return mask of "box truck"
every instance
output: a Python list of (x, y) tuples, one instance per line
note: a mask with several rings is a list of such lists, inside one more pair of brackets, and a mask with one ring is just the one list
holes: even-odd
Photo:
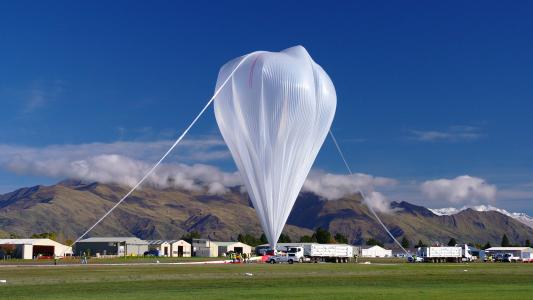
[(272, 256), (269, 258), (268, 262), (273, 263), (286, 262), (290, 263), (299, 262), (333, 262), (344, 263), (350, 261), (354, 256), (354, 250), (353, 246), (345, 244), (329, 244), (307, 243), (282, 243), (277, 245), (276, 250), (281, 252), (280, 254)]

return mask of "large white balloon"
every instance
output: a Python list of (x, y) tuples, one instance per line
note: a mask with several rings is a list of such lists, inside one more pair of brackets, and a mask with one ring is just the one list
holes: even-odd
[[(333, 83), (323, 69), (314, 62), (306, 50), (301, 45), (278, 52), (257, 51), (250, 54), (216, 98), (214, 105), (216, 120), (225, 141), (229, 148), (271, 246), (275, 246), (289, 216), (290, 212), (332, 123), (336, 107), (336, 95)], [(217, 89), (244, 57), (240, 57), (229, 62), (222, 67), (218, 76)]]

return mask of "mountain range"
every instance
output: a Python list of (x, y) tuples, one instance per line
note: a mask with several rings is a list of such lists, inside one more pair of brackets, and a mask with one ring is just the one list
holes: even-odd
[[(116, 236), (133, 235), (146, 239), (174, 239), (192, 231), (198, 231), (204, 237), (216, 240), (234, 240), (239, 233), (248, 233), (258, 237), (262, 232), (257, 216), (247, 196), (237, 187), (221, 195), (213, 195), (203, 191), (189, 191), (175, 188), (159, 189), (147, 186), (135, 192), (91, 232), (89, 236)], [(61, 240), (74, 239), (96, 221), (127, 192), (127, 187), (113, 184), (87, 183), (68, 179), (55, 185), (23, 188), (0, 196), (0, 237), (15, 236), (28, 237), (35, 233), (56, 232)], [(392, 213), (380, 213), (381, 218), (396, 238), (406, 237), (414, 245), (419, 239), (425, 243), (446, 242), (452, 237), (461, 242), (500, 244), (503, 234), (507, 235), (512, 243), (522, 244), (525, 240), (533, 238), (533, 229), (517, 215), (495, 209), (467, 208), (459, 210), (432, 210), (406, 202), (391, 202)], [(374, 238), (388, 244), (393, 244), (391, 240), (373, 217), (359, 195), (353, 195), (332, 201), (323, 199), (312, 193), (306, 192), (299, 195), (284, 230), (294, 241), (305, 235), (311, 235), (316, 228), (321, 227), (333, 233), (343, 233), (352, 244), (364, 244), (367, 239)]]
[(435, 214), (440, 216), (445, 215), (453, 215), (458, 213), (467, 209), (472, 209), (479, 212), (495, 211), (510, 217), (521, 222), (529, 227), (533, 228), (533, 218), (525, 213), (514, 212), (510, 212), (504, 209), (499, 208), (489, 205), (480, 205), (476, 206), (464, 206), (461, 208), (452, 208), (454, 207), (435, 209), (428, 209)]

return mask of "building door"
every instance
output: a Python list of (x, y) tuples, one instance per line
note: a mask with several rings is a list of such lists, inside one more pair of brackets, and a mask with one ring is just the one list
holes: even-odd
[(183, 246), (178, 246), (178, 257), (183, 257)]
[(168, 258), (169, 254), (168, 252), (169, 248), (168, 246), (164, 246), (164, 256), (167, 256)]
[(48, 246), (34, 245), (33, 248), (33, 253), (32, 257), (40, 257), (38, 256), (45, 257), (53, 257), (54, 255), (54, 246)]

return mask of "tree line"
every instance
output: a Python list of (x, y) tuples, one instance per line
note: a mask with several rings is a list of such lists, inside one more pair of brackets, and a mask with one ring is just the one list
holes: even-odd
[[(293, 242), (310, 243), (318, 243), (322, 244), (333, 243), (337, 243), (348, 244), (348, 240), (346, 236), (340, 233), (335, 233), (334, 235), (328, 231), (320, 227), (315, 230), (315, 232), (311, 235), (305, 235), (301, 236), (298, 240), (293, 241), (289, 235), (284, 233), (281, 234), (278, 240), (278, 243), (289, 243)], [(263, 232), (261, 236), (257, 238), (250, 234), (238, 234), (237, 241), (253, 246), (257, 246), (263, 244), (267, 244), (268, 240)]]
[[(342, 233), (337, 233), (333, 234), (323, 228), (319, 227), (314, 231), (312, 235), (302, 235), (298, 240), (293, 240), (288, 234), (284, 233), (281, 234), (278, 240), (278, 243), (289, 243), (294, 242), (309, 243), (309, 242), (325, 244), (330, 243), (338, 243), (349, 244), (348, 238)], [(263, 233), (258, 237), (254, 235), (247, 233), (240, 233), (235, 240), (235, 238), (231, 238), (231, 240), (238, 241), (255, 247), (256, 246), (264, 244), (268, 244), (268, 240), (265, 234)], [(201, 238), (201, 234), (197, 231), (192, 231), (182, 236), (182, 239), (191, 242), (195, 239)]]
[[(338, 232), (334, 234), (318, 226), (312, 235), (304, 235), (294, 242), (288, 234), (282, 233), (278, 239), (278, 243), (289, 243), (293, 242), (310, 243), (322, 243), (320, 244), (335, 243), (350, 244), (347, 237), (343, 234)], [(255, 246), (269, 243), (264, 232), (258, 237), (248, 233), (240, 233), (236, 239), (232, 239), (255, 247)], [(502, 235), (500, 246), (505, 247), (519, 246), (530, 247), (532, 246), (530, 239), (526, 239), (523, 243), (512, 243), (506, 234)], [(59, 241), (57, 232), (43, 232), (31, 234), (31, 238), (47, 238), (55, 241)], [(191, 243), (193, 239), (197, 239), (201, 238), (201, 233), (197, 231), (191, 231), (180, 238)], [(377, 245), (383, 247), (385, 243), (374, 238), (370, 238), (364, 242), (369, 246)], [(493, 247), (489, 241), (483, 245), (469, 242), (468, 245), (484, 250)], [(400, 241), (401, 246), (406, 249), (411, 247), (411, 243), (405, 234)], [(452, 237), (447, 244), (449, 246), (454, 246), (458, 243), (456, 239)], [(413, 247), (425, 247), (429, 245), (420, 240)], [(8, 238), (21, 238), (18, 235), (11, 233)], [(68, 239), (63, 242), (68, 245), (72, 244), (72, 240)]]
[[(506, 234), (503, 234), (500, 245), (502, 247), (518, 247), (522, 246), (527, 247), (531, 247), (532, 245), (530, 239), (526, 239), (522, 244), (518, 243), (511, 243), (509, 239)], [(475, 247), (479, 249), (484, 250), (492, 247), (491, 242), (486, 242), (483, 246), (482, 244), (469, 242), (468, 245)], [(401, 245), (405, 248), (409, 248), (410, 244), (409, 240), (404, 236), (401, 241)], [(456, 239), (452, 237), (447, 244), (449, 246), (454, 246), (459, 244)], [(429, 246), (420, 239), (415, 245), (416, 248), (421, 247), (425, 247)]]

